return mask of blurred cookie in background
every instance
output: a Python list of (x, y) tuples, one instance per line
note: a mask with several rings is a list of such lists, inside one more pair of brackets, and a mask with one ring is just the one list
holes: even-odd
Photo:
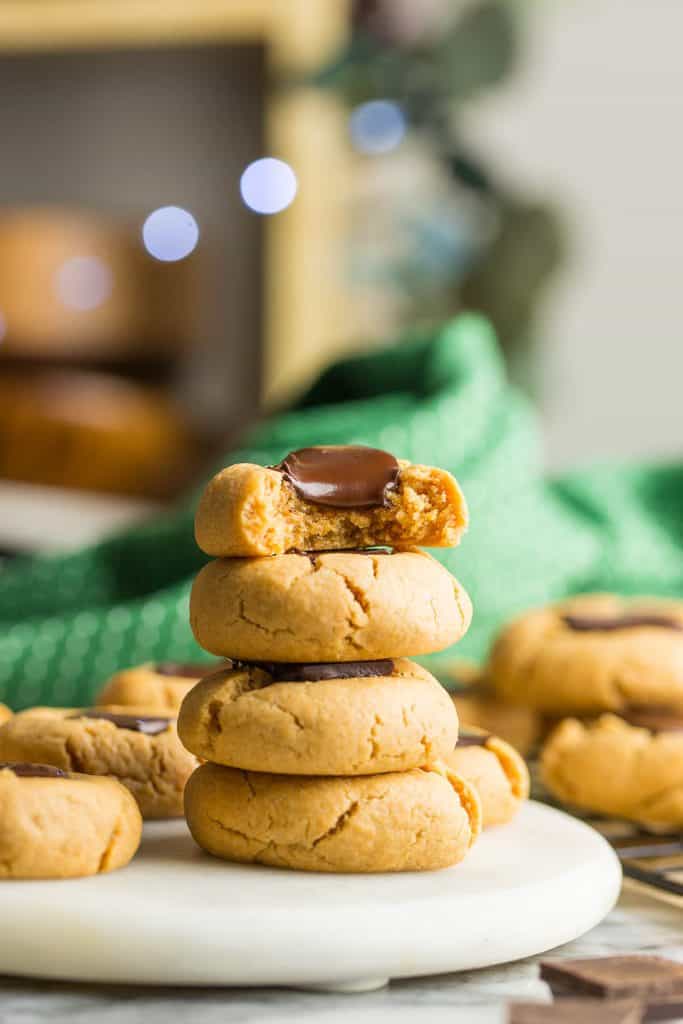
[(448, 767), (459, 774), (476, 789), (482, 803), (483, 828), (505, 824), (513, 819), (522, 803), (529, 795), (530, 783), (529, 772), (522, 757), (509, 743), (483, 730), (461, 725), (456, 748), (445, 758)]
[(533, 751), (539, 742), (543, 732), (543, 721), (540, 715), (532, 709), (500, 700), (488, 686), (484, 670), (475, 663), (464, 659), (454, 659), (441, 671), (440, 676), (453, 699), (461, 724), (477, 727), (500, 737), (511, 745), (525, 757)]
[(167, 396), (153, 387), (110, 374), (67, 370), (12, 369), (0, 373), (0, 476), (23, 482), (96, 491), (162, 498), (173, 494), (190, 478), (196, 455), (191, 432), (179, 407)]
[(225, 663), (219, 661), (204, 663), (169, 662), (150, 662), (123, 669), (112, 676), (97, 695), (95, 703), (99, 706), (108, 705), (144, 707), (150, 710), (167, 712), (176, 715), (185, 696), (203, 677), (223, 667)]
[(550, 793), (561, 802), (582, 810), (630, 820), (656, 832), (683, 828), (683, 713), (651, 708), (628, 713), (628, 718), (606, 713), (593, 722), (585, 723), (573, 718), (563, 720), (548, 738), (541, 751), (541, 778)]

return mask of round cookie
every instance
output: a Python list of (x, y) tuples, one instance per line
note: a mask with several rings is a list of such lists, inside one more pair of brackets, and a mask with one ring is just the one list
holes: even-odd
[(480, 729), (465, 727), (460, 731), (457, 747), (446, 757), (447, 766), (461, 776), (475, 788), (481, 799), (483, 828), (507, 823), (514, 817), (523, 801), (528, 798), (530, 783), (528, 769), (523, 759), (509, 743)]
[(185, 696), (194, 685), (205, 675), (215, 670), (219, 666), (210, 663), (185, 664), (170, 662), (151, 662), (121, 670), (110, 678), (96, 698), (96, 706), (107, 706), (112, 705), (145, 708), (151, 711), (163, 711), (176, 715)]
[(192, 835), (204, 850), (223, 859), (311, 871), (359, 873), (441, 869), (462, 860), (480, 830), (481, 807), (475, 790), (455, 774), (438, 768), (370, 776), (321, 778), (253, 773), (206, 763), (191, 776), (185, 794), (186, 817)]
[(225, 468), (210, 481), (199, 502), (195, 522), (195, 534), (198, 547), (213, 557), (245, 557), (277, 555), (294, 550), (323, 550), (386, 545), (403, 548), (416, 546), (448, 547), (457, 545), (468, 524), (468, 513), (464, 497), (455, 478), (445, 470), (406, 462), (379, 450), (355, 446), (319, 446), (290, 453), (278, 468), (239, 463)]
[(470, 600), (462, 587), (438, 561), (418, 550), (392, 553), (356, 552), (284, 555), (272, 558), (224, 559), (210, 562), (201, 570), (193, 585), (190, 604), (190, 621), (198, 645), (215, 654), (239, 659), (302, 662), (369, 660), (417, 655), (438, 650), (458, 641), (468, 629), (472, 612)]
[(138, 848), (142, 830), (142, 820), (138, 806), (128, 790), (114, 779), (63, 772), (51, 766), (35, 764), (8, 764), (3, 761), (0, 765), (0, 879), (23, 879), (72, 878), (112, 871), (127, 864)]
[(86, 709), (37, 708), (17, 714), (0, 731), (0, 760), (36, 762), (52, 765), (63, 770), (97, 776), (111, 776), (123, 783), (136, 799), (144, 818), (180, 817), (183, 812), (183, 792), (186, 781), (196, 766), (196, 760), (183, 746), (178, 738), (174, 719), (143, 709), (109, 707)]
[(566, 719), (552, 733), (541, 751), (541, 777), (548, 790), (562, 802), (590, 811), (631, 820), (656, 831), (683, 828), (683, 717), (678, 711), (678, 719), (672, 718), (670, 731), (656, 731), (631, 724), (616, 715), (606, 714), (589, 725), (574, 719)]
[(543, 718), (533, 709), (504, 702), (493, 693), (481, 669), (473, 663), (458, 659), (450, 664), (444, 674), (445, 684), (454, 702), (461, 723), (476, 727), (501, 738), (509, 743), (523, 756), (527, 756), (536, 748), (544, 730)]
[(526, 613), (503, 630), (493, 648), (486, 672), (487, 679), (499, 697), (512, 703), (522, 704), (552, 715), (588, 715), (607, 710), (620, 711), (632, 705), (649, 704), (683, 709), (683, 603), (644, 598), (627, 600), (613, 595), (587, 595)]
[(4, 704), (0, 703), (0, 726), (10, 719), (14, 713)]
[[(443, 688), (424, 668), (404, 659), (392, 661), (292, 666), (275, 665), (265, 668), (247, 664), (206, 677), (186, 696), (178, 720), (178, 734), (187, 748), (204, 760), (251, 771), (301, 775), (366, 775), (418, 768), (446, 756), (453, 748), (458, 736), (458, 717), (452, 702)], [(277, 681), (287, 668), (288, 681)]]

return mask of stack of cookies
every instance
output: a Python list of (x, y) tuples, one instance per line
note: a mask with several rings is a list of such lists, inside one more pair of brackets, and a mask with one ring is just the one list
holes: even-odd
[(473, 786), (446, 764), (458, 738), (458, 717), (450, 697), (427, 671), (406, 658), (442, 649), (460, 639), (469, 625), (472, 607), (462, 586), (436, 561), (414, 545), (448, 546), (457, 544), (467, 524), (466, 504), (455, 480), (442, 470), (400, 462), (386, 452), (357, 446), (302, 448), (273, 468), (237, 464), (222, 471), (209, 484), (197, 511), (196, 535), (199, 546), (213, 558), (196, 578), (191, 597), (191, 624), (198, 643), (209, 652), (231, 660), (231, 665), (202, 679), (183, 700), (178, 722), (179, 736), (190, 751), (205, 761), (191, 776), (185, 794), (186, 817), (195, 840), (209, 853), (230, 860), (317, 871), (366, 872), (437, 869), (462, 860), (480, 830), (481, 804)]
[(529, 709), (543, 722), (546, 738), (540, 753), (541, 777), (549, 793), (572, 808), (630, 820), (655, 831), (683, 828), (683, 606), (681, 602), (644, 598), (625, 599), (612, 594), (587, 594), (526, 613), (505, 628), (495, 644), (484, 674), (497, 699)]

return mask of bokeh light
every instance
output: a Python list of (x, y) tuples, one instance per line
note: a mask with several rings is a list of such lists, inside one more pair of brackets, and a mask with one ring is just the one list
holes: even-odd
[(77, 256), (64, 262), (55, 272), (54, 287), (58, 298), (66, 307), (80, 311), (92, 310), (104, 303), (111, 294), (113, 286), (112, 273), (107, 265), (95, 257)]
[(387, 153), (399, 145), (406, 133), (406, 120), (402, 109), (397, 103), (387, 100), (374, 100), (359, 105), (350, 114), (349, 127), (352, 143), (359, 152), (373, 155)]
[(175, 206), (165, 206), (155, 210), (146, 218), (142, 230), (143, 243), (147, 251), (159, 261), (172, 262), (184, 259), (196, 248), (199, 238), (199, 227), (193, 215), (185, 209)]
[(287, 208), (295, 198), (298, 186), (296, 175), (290, 165), (279, 159), (269, 157), (256, 160), (247, 166), (240, 179), (240, 190), (243, 201), (252, 210), (260, 214), (275, 214)]

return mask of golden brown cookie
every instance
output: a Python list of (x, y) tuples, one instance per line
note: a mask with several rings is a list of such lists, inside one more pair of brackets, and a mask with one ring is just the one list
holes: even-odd
[(0, 760), (36, 762), (53, 765), (66, 771), (117, 778), (128, 788), (136, 799), (144, 818), (179, 817), (183, 812), (183, 790), (187, 779), (197, 764), (196, 760), (183, 746), (178, 738), (174, 719), (145, 709), (107, 707), (87, 709), (38, 708), (17, 714), (0, 731)]
[(457, 741), (459, 719), (445, 689), (424, 669), (408, 660), (307, 665), (240, 666), (231, 671), (220, 671), (202, 680), (185, 699), (178, 720), (178, 734), (187, 748), (204, 760), (252, 771), (301, 775), (365, 775), (413, 769), (446, 757)]
[(537, 746), (545, 728), (543, 720), (539, 713), (530, 708), (502, 701), (492, 692), (480, 667), (471, 662), (456, 658), (442, 674), (448, 690), (452, 696), (461, 724), (477, 727), (502, 738), (513, 746), (523, 756), (528, 756)]
[(97, 706), (131, 706), (156, 711), (166, 711), (173, 715), (177, 713), (186, 694), (203, 676), (213, 671), (218, 667), (217, 663), (206, 663), (186, 664), (171, 662), (150, 662), (144, 664), (121, 670), (109, 679), (97, 697), (96, 702)]
[(0, 763), (0, 879), (72, 878), (111, 871), (128, 864), (137, 849), (141, 838), (142, 821), (139, 809), (130, 792), (114, 779), (65, 772), (48, 765)]
[(551, 715), (589, 715), (605, 710), (619, 711), (633, 705), (651, 704), (683, 709), (683, 603), (650, 598), (624, 599), (607, 593), (579, 597), (526, 613), (503, 630), (495, 644), (485, 671), (487, 679), (499, 697), (512, 703), (523, 704)]
[(481, 808), (475, 789), (445, 767), (352, 778), (272, 775), (204, 764), (190, 777), (185, 798), (187, 822), (196, 841), (208, 852), (228, 860), (250, 862), (309, 871), (357, 873), (439, 869), (455, 864), (463, 858), (480, 830)]
[(296, 661), (352, 661), (411, 656), (439, 650), (459, 640), (468, 628), (472, 612), (470, 600), (463, 588), (441, 564), (424, 552), (415, 550), (390, 554), (354, 553), (288, 554), (273, 558), (223, 559), (209, 562), (195, 579), (190, 600), (190, 622), (198, 644), (213, 654), (245, 660)]
[(475, 788), (481, 800), (484, 828), (507, 823), (514, 817), (522, 803), (529, 795), (529, 772), (523, 759), (509, 743), (480, 729), (462, 726), (457, 746), (446, 758), (447, 765)]
[(590, 811), (631, 820), (656, 830), (679, 829), (683, 826), (683, 718), (678, 711), (670, 731), (656, 731), (631, 724), (616, 715), (605, 714), (592, 724), (585, 724), (575, 719), (566, 719), (553, 732), (541, 750), (541, 778), (550, 792), (562, 802)]
[(278, 555), (293, 550), (323, 550), (386, 545), (401, 548), (417, 546), (440, 547), (456, 546), (466, 528), (468, 516), (464, 497), (454, 477), (444, 470), (395, 459), (387, 453), (358, 446), (333, 446), (304, 449), (290, 454), (277, 469), (242, 463), (227, 467), (211, 480), (200, 501), (195, 520), (196, 543), (208, 554), (217, 557)]
[(12, 711), (4, 704), (0, 704), (0, 725), (4, 724), (7, 721), (12, 717)]

